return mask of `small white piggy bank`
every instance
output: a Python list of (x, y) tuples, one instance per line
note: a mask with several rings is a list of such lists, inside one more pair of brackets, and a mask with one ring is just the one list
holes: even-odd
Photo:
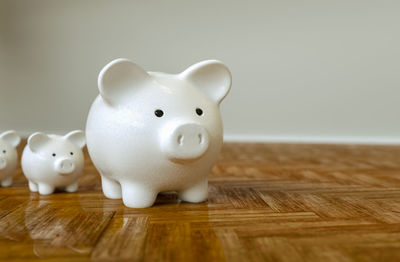
[(20, 138), (15, 131), (6, 131), (0, 135), (0, 183), (2, 187), (7, 187), (11, 185), (13, 179), (13, 175), (17, 166), (18, 158), (18, 154), (16, 148), (20, 142)]
[(29, 182), (29, 187), (32, 192), (38, 192), (44, 195), (53, 193), (56, 188), (61, 188), (68, 192), (75, 192), (78, 188), (78, 179), (82, 171), (84, 164), (84, 158), (82, 149), (85, 145), (84, 132), (76, 130), (71, 132), (64, 136), (52, 135), (47, 135), (39, 132), (33, 134), (28, 138), (28, 142), (23, 152), (21, 161), (22, 169)]
[(87, 119), (86, 132), (88, 150), (94, 164), (101, 175), (103, 191), (106, 197), (114, 199), (121, 198), (126, 206), (136, 208), (152, 206), (158, 193), (168, 191), (177, 191), (180, 199), (189, 202), (201, 202), (207, 200), (208, 188), (208, 176), (217, 159), (223, 140), (223, 129), (219, 109), (219, 105), (231, 88), (231, 74), (227, 67), (218, 61), (212, 60), (200, 62), (190, 67), (180, 74), (172, 74), (147, 72), (134, 63), (126, 59), (116, 59), (105, 66), (99, 74), (98, 83), (100, 94), (93, 103)]

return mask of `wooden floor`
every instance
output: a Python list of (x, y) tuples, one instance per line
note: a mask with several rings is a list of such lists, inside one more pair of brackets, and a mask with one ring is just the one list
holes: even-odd
[(101, 191), (99, 176), (88, 158), (78, 193), (58, 193), (48, 196), (41, 196), (28, 190), (27, 183), (19, 168), (13, 188), (0, 188), (0, 260), (39, 259), (61, 261), (81, 260), (178, 261), (326, 261), (400, 261), (400, 147), (380, 146), (290, 145), (276, 144), (225, 144), (221, 156), (210, 177), (208, 202), (200, 204), (180, 203), (173, 194), (159, 196), (155, 206), (147, 209), (130, 209), (123, 206), (120, 200), (105, 199)]

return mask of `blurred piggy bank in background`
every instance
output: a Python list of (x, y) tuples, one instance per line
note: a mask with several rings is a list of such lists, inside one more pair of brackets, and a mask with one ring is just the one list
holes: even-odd
[(82, 149), (85, 145), (85, 137), (83, 131), (73, 131), (64, 136), (52, 135), (47, 135), (39, 132), (33, 134), (29, 137), (28, 142), (23, 152), (21, 163), (23, 171), (29, 182), (29, 187), (32, 192), (38, 192), (45, 195), (53, 193), (56, 188), (60, 188), (64, 189), (68, 192), (75, 192), (78, 188), (78, 179), (82, 171), (84, 164), (84, 158)]
[(207, 200), (208, 188), (208, 176), (217, 159), (223, 140), (223, 128), (219, 109), (219, 105), (231, 88), (231, 74), (227, 67), (218, 61), (210, 60), (197, 63), (179, 74), (170, 74), (155, 72), (147, 72), (131, 61), (124, 59), (117, 59), (105, 66), (99, 74), (98, 83), (100, 94), (93, 103), (87, 119), (86, 132), (88, 150), (92, 160), (101, 175), (103, 191), (106, 197), (114, 199), (121, 198), (126, 206), (136, 208), (149, 207), (153, 204), (159, 191), (177, 191), (180, 199), (189, 202), (201, 202)]
[(15, 131), (6, 131), (0, 135), (0, 183), (2, 187), (7, 187), (11, 185), (13, 178), (12, 178), (17, 166), (18, 158), (18, 154), (16, 148), (20, 142), (20, 138)]

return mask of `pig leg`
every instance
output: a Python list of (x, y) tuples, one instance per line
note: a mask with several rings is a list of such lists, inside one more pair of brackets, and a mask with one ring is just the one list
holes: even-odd
[(2, 181), (1, 182), (1, 186), (3, 187), (7, 187), (11, 186), (13, 180), (12, 177), (8, 177), (10, 178), (7, 178)]
[(107, 198), (114, 199), (121, 199), (122, 195), (121, 189), (121, 185), (116, 181), (108, 178), (102, 175), (101, 174), (102, 185), (102, 189), (104, 194)]
[(143, 208), (152, 206), (154, 204), (157, 194), (154, 190), (143, 185), (126, 182), (121, 182), (122, 192), (122, 198), (123, 202), (127, 207), (136, 208)]
[(178, 192), (179, 198), (184, 201), (189, 202), (195, 203), (202, 202), (207, 200), (208, 192), (208, 180), (206, 179), (186, 189), (179, 191)]
[(54, 192), (55, 188), (56, 187), (47, 184), (39, 183), (38, 186), (38, 190), (41, 195), (45, 195), (52, 194)]
[(38, 190), (38, 185), (35, 183), (29, 180), (29, 188), (31, 192), (37, 192)]
[(74, 182), (74, 183), (66, 187), (65, 190), (67, 192), (71, 192), (69, 193), (76, 192), (78, 189), (78, 182)]

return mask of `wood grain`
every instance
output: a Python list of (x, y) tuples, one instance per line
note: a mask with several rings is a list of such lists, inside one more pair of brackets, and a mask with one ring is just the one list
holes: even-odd
[(155, 206), (147, 209), (132, 209), (124, 207), (120, 200), (106, 199), (102, 194), (98, 173), (87, 156), (78, 194), (59, 192), (48, 197), (29, 192), (26, 181), (19, 168), (15, 177), (14, 187), (0, 189), (0, 260), (90, 261), (94, 260), (145, 261), (400, 261), (400, 147), (390, 146), (314, 145), (276, 144), (247, 144), (233, 143), (224, 145), (221, 156), (210, 177), (208, 203), (194, 204), (180, 202), (175, 194), (159, 195)]

